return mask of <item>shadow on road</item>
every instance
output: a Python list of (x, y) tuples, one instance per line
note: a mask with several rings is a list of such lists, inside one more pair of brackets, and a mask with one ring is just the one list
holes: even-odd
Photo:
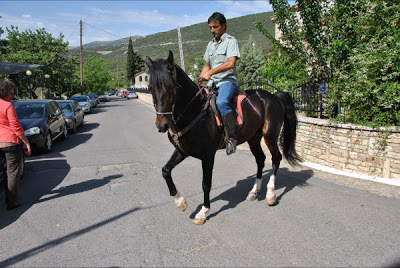
[[(209, 215), (208, 218), (214, 217), (226, 210), (234, 208), (242, 202), (246, 201), (247, 195), (252, 188), (256, 179), (256, 175), (253, 175), (237, 182), (236, 186), (229, 189), (211, 200), (211, 207), (213, 202), (221, 200), (227, 201), (228, 203), (215, 212)], [(307, 180), (311, 178), (315, 173), (311, 170), (306, 170), (299, 172), (294, 172), (290, 171), (286, 168), (280, 168), (277, 174), (275, 185), (275, 191), (284, 188), (284, 191), (278, 196), (274, 206), (278, 205), (282, 198), (296, 187), (300, 187), (307, 186)], [(258, 200), (259, 201), (265, 200), (267, 184), (272, 170), (267, 170), (263, 172), (263, 180)], [(193, 219), (202, 206), (202, 204), (197, 207), (197, 209), (189, 217)]]
[(53, 190), (47, 194), (52, 195), (51, 196), (40, 199), (37, 203), (43, 202), (70, 195), (88, 191), (98, 188), (99, 188), (107, 184), (113, 180), (119, 178), (123, 176), (122, 174), (117, 174), (119, 175), (114, 175), (105, 177), (101, 179), (94, 179), (63, 187), (60, 188), (56, 190)]
[(4, 260), (0, 262), (0, 267), (13, 266), (17, 263), (26, 259), (30, 257), (38, 254), (75, 238), (96, 229), (113, 222), (130, 214), (140, 210), (140, 208), (134, 208), (125, 212), (105, 220), (92, 225), (80, 230), (64, 236), (54, 240), (48, 242), (36, 247)]

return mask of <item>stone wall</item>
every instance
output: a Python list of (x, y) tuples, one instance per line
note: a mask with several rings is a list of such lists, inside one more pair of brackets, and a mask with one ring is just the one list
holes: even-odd
[(348, 172), (354, 172), (371, 176), (381, 177), (395, 179), (400, 179), (400, 132), (399, 128), (388, 128), (380, 131), (376, 129), (348, 124), (332, 124), (327, 120), (310, 118), (299, 115), (296, 148), (298, 152), (305, 161), (322, 165)]

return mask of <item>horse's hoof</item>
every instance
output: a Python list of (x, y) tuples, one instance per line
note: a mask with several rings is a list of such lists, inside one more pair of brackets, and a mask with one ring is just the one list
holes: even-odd
[(257, 199), (258, 197), (258, 193), (250, 192), (246, 198), (246, 200), (251, 201), (253, 201)]
[(178, 207), (181, 211), (185, 211), (187, 207), (187, 203), (185, 198), (184, 197), (182, 201), (178, 206)]
[(275, 204), (276, 200), (276, 195), (274, 194), (270, 195), (272, 196), (267, 196), (267, 201), (266, 201), (269, 206), (271, 206)]
[(206, 218), (200, 217), (196, 217), (193, 221), (193, 223), (197, 225), (201, 225), (205, 223), (206, 222)]

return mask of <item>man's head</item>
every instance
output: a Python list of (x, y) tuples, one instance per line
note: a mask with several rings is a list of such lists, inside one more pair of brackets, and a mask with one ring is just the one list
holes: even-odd
[(208, 22), (210, 29), (211, 32), (216, 39), (219, 40), (221, 36), (225, 33), (226, 29), (226, 19), (223, 14), (219, 13), (220, 12), (215, 12), (209, 17)]

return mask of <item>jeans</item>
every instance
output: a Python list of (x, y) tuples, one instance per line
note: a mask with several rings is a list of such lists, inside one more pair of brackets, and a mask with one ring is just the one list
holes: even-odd
[(230, 82), (225, 83), (221, 84), (218, 90), (218, 96), (216, 102), (218, 109), (222, 116), (223, 116), (231, 112), (232, 110), (229, 104), (233, 96), (237, 91), (237, 87), (234, 83)]
[(23, 147), (22, 143), (17, 145), (4, 148), (0, 148), (0, 176), (4, 178), (3, 185), (5, 189), (6, 197), (6, 203), (9, 205), (15, 205), (18, 201), (18, 187), (20, 179), (20, 172), (22, 160)]

